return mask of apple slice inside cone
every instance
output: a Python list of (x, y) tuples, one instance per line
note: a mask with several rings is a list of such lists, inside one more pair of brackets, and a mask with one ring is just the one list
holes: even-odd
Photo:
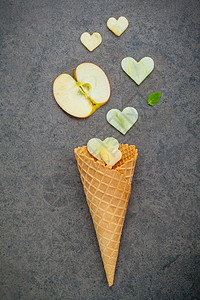
[(62, 74), (57, 77), (54, 82), (53, 87), (53, 93), (56, 101), (61, 108), (66, 112), (71, 115), (75, 117), (81, 118), (85, 118), (89, 116), (97, 110), (97, 109), (108, 101), (110, 96), (110, 85), (108, 79), (106, 75), (102, 69), (96, 65), (91, 63), (81, 63), (74, 71), (74, 78), (68, 74)]

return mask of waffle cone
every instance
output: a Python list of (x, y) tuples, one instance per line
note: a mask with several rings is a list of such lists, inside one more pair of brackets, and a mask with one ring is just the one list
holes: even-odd
[(118, 254), (121, 235), (126, 212), (131, 189), (131, 183), (137, 157), (137, 149), (133, 146), (126, 145), (120, 145), (119, 149), (122, 153), (122, 159), (113, 167), (106, 166), (103, 162), (96, 160), (88, 151), (86, 146), (76, 148), (74, 151), (82, 181), (89, 208), (92, 218), (96, 233), (107, 278), (109, 287), (113, 285), (116, 263)]

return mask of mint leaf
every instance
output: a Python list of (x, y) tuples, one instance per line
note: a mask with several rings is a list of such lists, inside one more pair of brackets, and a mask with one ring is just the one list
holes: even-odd
[(161, 93), (159, 92), (155, 92), (151, 94), (148, 96), (148, 104), (152, 106), (153, 106), (158, 103), (159, 99), (160, 101)]

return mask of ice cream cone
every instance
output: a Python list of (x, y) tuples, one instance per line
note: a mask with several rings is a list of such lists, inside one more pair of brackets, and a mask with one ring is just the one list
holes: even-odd
[(88, 152), (86, 146), (76, 148), (74, 151), (88, 204), (94, 225), (96, 233), (107, 278), (109, 287), (113, 285), (116, 263), (118, 254), (121, 235), (131, 189), (131, 183), (137, 157), (137, 150), (135, 146), (121, 145), (120, 144), (119, 149), (122, 153), (122, 159), (113, 167), (106, 166), (103, 162), (96, 159)]

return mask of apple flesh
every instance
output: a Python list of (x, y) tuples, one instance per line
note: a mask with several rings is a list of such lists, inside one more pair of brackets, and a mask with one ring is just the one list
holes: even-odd
[(84, 32), (81, 36), (80, 41), (81, 39), (82, 44), (90, 51), (92, 51), (100, 45), (102, 41), (102, 38), (100, 34), (96, 32), (94, 32), (91, 36), (88, 32)]
[(90, 63), (81, 63), (74, 71), (74, 78), (68, 74), (62, 74), (57, 77), (54, 82), (53, 87), (53, 93), (56, 101), (61, 108), (66, 112), (71, 115), (75, 117), (81, 118), (85, 118), (89, 116), (96, 111), (96, 109), (103, 105), (109, 100), (110, 94), (110, 85), (107, 77), (101, 68), (94, 64)]
[(97, 159), (99, 160), (103, 160), (106, 164), (112, 167), (113, 166), (122, 158), (122, 154), (120, 150), (118, 150), (119, 146), (119, 145), (118, 141), (114, 138), (113, 137), (109, 137), (102, 141), (97, 138), (93, 138), (88, 141), (87, 146), (88, 152), (92, 155)]
[(128, 21), (125, 17), (121, 16), (117, 21), (114, 17), (109, 18), (107, 22), (107, 26), (115, 35), (120, 36), (127, 28), (129, 23)]

